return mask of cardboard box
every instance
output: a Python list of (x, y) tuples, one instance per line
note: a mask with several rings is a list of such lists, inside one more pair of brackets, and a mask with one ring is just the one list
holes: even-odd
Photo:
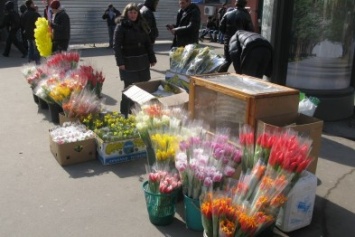
[(62, 111), (60, 114), (59, 112), (59, 125), (63, 125), (64, 122), (80, 122), (78, 118), (70, 118), (66, 116), (65, 115)]
[(165, 80), (170, 83), (179, 87), (183, 89), (188, 93), (189, 93), (190, 79), (188, 75), (181, 74), (168, 70), (165, 75)]
[(264, 118), (258, 120), (256, 136), (257, 136), (263, 132), (271, 131), (279, 131), (284, 128), (291, 128), (296, 131), (297, 131), (300, 136), (304, 136), (309, 137), (312, 141), (312, 146), (311, 150), (310, 155), (313, 159), (307, 170), (314, 174), (316, 173), (317, 164), (321, 143), (321, 138), (323, 126), (323, 121), (316, 118), (305, 115), (300, 113), (301, 114), (291, 114), (280, 116), (276, 116)]
[(147, 157), (146, 151), (146, 147), (143, 141), (140, 137), (125, 140), (110, 142), (104, 142), (101, 138), (97, 137), (96, 139), (98, 156), (103, 165), (108, 165), (120, 163), (138, 159), (145, 158)]
[(64, 166), (74, 164), (81, 163), (87, 161), (96, 159), (96, 146), (95, 137), (87, 140), (70, 143), (62, 144), (55, 143), (50, 134), (50, 148), (51, 152), (56, 159), (60, 165)]
[(189, 99), (189, 96), (185, 90), (176, 86), (172, 85), (179, 93), (164, 97), (157, 97), (151, 94), (157, 91), (159, 86), (167, 82), (160, 80), (151, 81), (136, 83), (126, 89), (123, 93), (130, 99), (136, 103), (140, 105), (152, 101), (157, 101), (166, 106), (181, 106), (186, 105)]
[(219, 73), (214, 74), (195, 76), (190, 76), (189, 111), (191, 119), (196, 119), (204, 121), (213, 133), (219, 127), (227, 127), (231, 129), (233, 134), (239, 135), (239, 125), (244, 124), (248, 124), (254, 128), (256, 127), (256, 123), (259, 118), (287, 114), (297, 114), (299, 101), (299, 91), (294, 89), (264, 81), (257, 78), (231, 73)]

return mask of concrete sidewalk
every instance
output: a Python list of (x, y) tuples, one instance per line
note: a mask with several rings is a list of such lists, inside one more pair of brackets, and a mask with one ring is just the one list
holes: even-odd
[[(0, 57), (1, 109), (0, 130), (1, 140), (0, 147), (2, 164), (0, 168), (1, 177), (0, 182), (1, 191), (0, 198), (0, 236), (10, 237), (15, 236), (57, 237), (80, 236), (90, 237), (103, 236), (126, 236), (143, 237), (150, 236), (193, 237), (202, 236), (202, 232), (196, 232), (186, 229), (183, 216), (183, 205), (179, 202), (176, 218), (170, 226), (159, 227), (153, 225), (149, 222), (141, 183), (146, 179), (145, 160), (131, 162), (104, 167), (98, 160), (62, 168), (50, 153), (49, 146), (48, 129), (55, 127), (49, 120), (48, 110), (42, 110), (33, 102), (32, 93), (21, 73), (21, 69), (26, 60), (20, 58), (21, 54), (13, 49), (9, 58)], [(318, 183), (316, 205), (311, 226), (286, 234), (279, 232), (274, 236), (310, 237), (321, 236), (325, 237), (354, 236), (355, 230), (355, 185), (355, 136), (354, 119), (333, 122), (326, 122), (323, 130), (321, 150), (317, 170)], [(119, 111), (119, 105), (123, 83), (120, 81), (112, 50), (96, 44), (95, 48), (88, 46), (75, 46), (81, 53), (81, 62), (90, 63), (103, 70), (106, 78), (103, 88), (104, 102), (108, 110)], [(169, 66), (168, 54), (171, 42), (158, 42), (155, 47), (158, 63), (151, 71), (153, 80), (162, 79)], [(205, 43), (215, 48), (222, 55), (222, 45), (214, 43)]]

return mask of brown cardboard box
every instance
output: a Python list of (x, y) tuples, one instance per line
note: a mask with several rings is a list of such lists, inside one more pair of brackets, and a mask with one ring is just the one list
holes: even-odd
[(189, 96), (185, 90), (176, 86), (172, 85), (179, 93), (164, 97), (157, 97), (151, 94), (158, 90), (159, 86), (167, 82), (160, 80), (151, 81), (136, 83), (126, 89), (123, 93), (130, 99), (140, 105), (142, 105), (150, 101), (157, 101), (166, 106), (181, 106), (186, 105), (189, 99)]
[(312, 117), (302, 114), (287, 114), (289, 115), (278, 116), (263, 118), (258, 120), (256, 135), (257, 136), (265, 131), (278, 131), (284, 128), (291, 128), (296, 131), (297, 131), (300, 136), (304, 136), (309, 137), (312, 141), (312, 146), (311, 150), (310, 155), (313, 159), (307, 170), (314, 174), (316, 173), (317, 164), (321, 143), (321, 137), (323, 126), (323, 121), (316, 118)]
[(95, 137), (87, 140), (70, 143), (63, 144), (59, 144), (54, 142), (51, 136), (49, 136), (50, 142), (50, 148), (51, 152), (56, 159), (60, 165), (64, 166), (83, 162), (96, 159), (96, 146)]
[(244, 75), (232, 73), (221, 73), (217, 74), (194, 76), (190, 76), (189, 109), (189, 113), (192, 119), (202, 120), (209, 126), (211, 131), (215, 131), (217, 127), (227, 127), (231, 128), (233, 134), (238, 135), (239, 131), (238, 129), (240, 124), (248, 124), (254, 128), (256, 127), (257, 120), (261, 118), (266, 117), (287, 114), (297, 114), (299, 101), (299, 91), (288, 87), (282, 86)]

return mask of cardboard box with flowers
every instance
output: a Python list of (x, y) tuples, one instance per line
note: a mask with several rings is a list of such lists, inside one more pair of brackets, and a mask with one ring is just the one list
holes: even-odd
[(86, 126), (94, 131), (96, 135), (96, 139), (98, 156), (103, 165), (109, 165), (133, 160), (142, 158), (146, 158), (146, 148), (144, 143), (141, 139), (136, 128), (135, 118), (132, 115), (127, 118), (116, 112), (112, 112), (110, 113), (93, 115), (89, 115), (83, 119), (83, 122)]
[(56, 159), (60, 165), (64, 166), (83, 162), (96, 159), (96, 151), (95, 134), (91, 131), (87, 129), (84, 125), (77, 123), (68, 123), (63, 123), (63, 126), (57, 126), (53, 128), (49, 131), (50, 145), (50, 149), (53, 155)]

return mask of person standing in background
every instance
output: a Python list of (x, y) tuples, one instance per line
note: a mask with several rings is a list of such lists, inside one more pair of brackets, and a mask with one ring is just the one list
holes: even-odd
[(9, 54), (11, 49), (11, 45), (14, 44), (22, 54), (22, 58), (24, 58), (27, 56), (27, 52), (22, 43), (18, 40), (17, 35), (18, 31), (20, 30), (21, 24), (20, 16), (14, 9), (14, 3), (11, 1), (7, 1), (5, 4), (5, 12), (3, 20), (1, 24), (0, 23), (0, 28), (6, 27), (8, 34), (6, 41), (5, 49), (3, 53), (4, 58), (5, 57), (9, 57)]
[(24, 22), (23, 17), (25, 13), (27, 10), (27, 8), (25, 4), (22, 4), (19, 9), (20, 9), (20, 15), (21, 31), (21, 37), (22, 43), (25, 49), (28, 51), (28, 47), (27, 40), (25, 35)]
[[(220, 25), (220, 23), (223, 17), (227, 10), (227, 5), (225, 2), (220, 9), (218, 11), (218, 29)], [(219, 30), (218, 37), (217, 41), (222, 44), (223, 44), (223, 40), (224, 36), (222, 32), (221, 34), (221, 30), (220, 32)]]
[(38, 13), (34, 3), (32, 0), (26, 0), (26, 4), (27, 10), (23, 17), (24, 23), (25, 35), (27, 39), (28, 45), (28, 62), (36, 61), (35, 62), (37, 65), (40, 64), (40, 57), (35, 41), (34, 33), (34, 29), (37, 28), (35, 24), (37, 20), (37, 19), (42, 16)]
[(110, 4), (102, 16), (102, 19), (106, 20), (107, 22), (108, 31), (109, 35), (109, 44), (108, 48), (113, 48), (113, 38), (115, 27), (116, 26), (115, 19), (121, 15), (121, 12), (116, 9), (112, 4)]
[(68, 49), (70, 36), (70, 19), (68, 15), (65, 10), (61, 8), (60, 2), (57, 0), (55, 0), (51, 2), (50, 6), (53, 12), (53, 18), (50, 24), (52, 31), (53, 36), (52, 37), (52, 51), (53, 53), (62, 51), (66, 51)]
[(176, 23), (174, 24), (170, 24), (166, 25), (167, 28), (174, 36), (172, 47), (178, 47), (185, 46), (189, 44), (198, 44), (199, 36), (199, 32), (201, 21), (201, 14), (199, 8), (196, 4), (192, 3), (191, 4), (191, 0), (179, 0), (180, 9), (177, 14)]
[(236, 0), (236, 9), (226, 12), (222, 18), (219, 29), (224, 36), (224, 55), (227, 62), (220, 67), (219, 72), (227, 72), (230, 65), (231, 65), (232, 61), (229, 54), (229, 42), (232, 36), (239, 30), (251, 31), (252, 32), (254, 31), (254, 27), (249, 12), (244, 8), (247, 4), (247, 0)]
[(153, 43), (154, 45), (155, 41), (159, 35), (159, 33), (156, 22), (156, 17), (155, 19), (154, 13), (158, 4), (159, 0), (145, 0), (143, 5), (140, 8), (140, 12), (143, 17), (146, 21), (150, 29), (149, 34), (151, 41), (152, 45)]
[[(123, 14), (118, 23), (115, 29), (114, 36), (114, 47), (116, 63), (119, 69), (120, 78), (124, 83), (124, 88), (126, 88), (134, 83), (139, 82), (148, 81), (151, 79), (150, 68), (155, 65), (157, 61), (149, 35), (147, 27), (140, 13), (138, 6), (134, 3), (130, 3), (123, 9)], [(128, 117), (132, 103), (130, 99), (128, 99), (122, 92), (122, 99), (120, 105), (120, 113)]]
[(50, 5), (50, 4), (52, 0), (46, 0), (46, 4), (43, 14), (44, 18), (45, 18), (50, 22), (52, 21), (52, 17), (53, 13), (51, 8)]

